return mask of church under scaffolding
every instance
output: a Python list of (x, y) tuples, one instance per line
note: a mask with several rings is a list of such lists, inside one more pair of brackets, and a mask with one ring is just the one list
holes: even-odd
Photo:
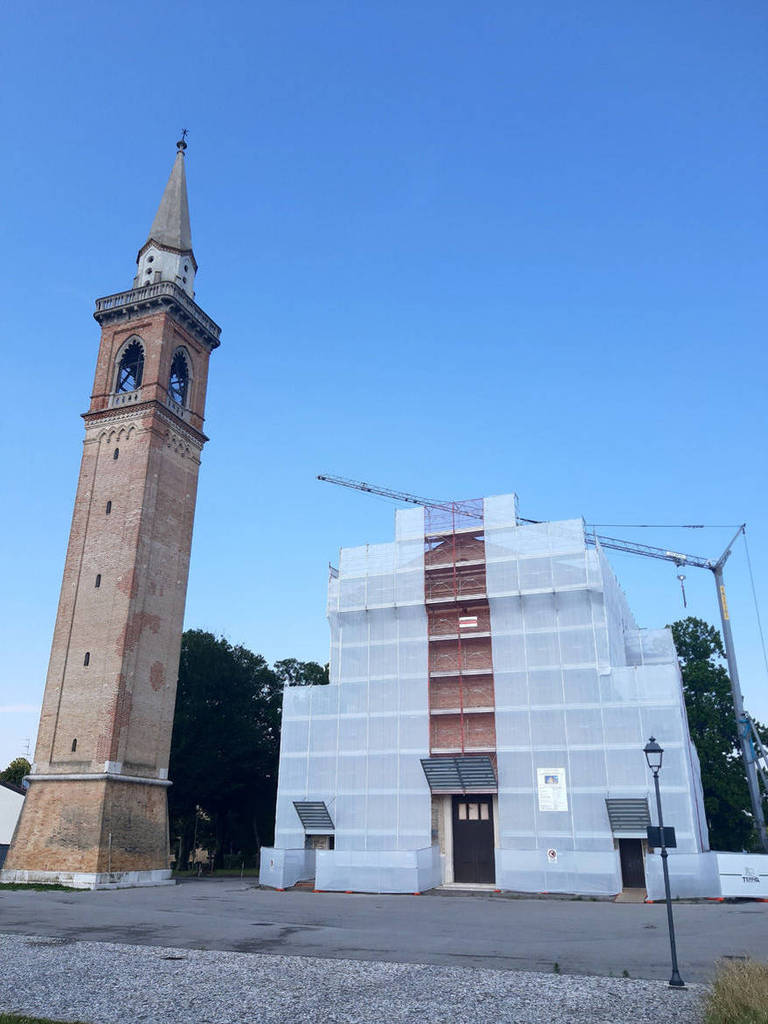
[(282, 889), (312, 877), (317, 889), (371, 892), (419, 892), (443, 884), (477, 884), (503, 890), (609, 895), (631, 888), (657, 888), (658, 860), (647, 847), (646, 830), (652, 819), (652, 784), (642, 747), (653, 734), (665, 747), (662, 787), (666, 821), (676, 826), (676, 877), (681, 893), (696, 889), (708, 846), (697, 755), (689, 736), (677, 659), (669, 630), (639, 630), (602, 550), (588, 544), (582, 520), (520, 525), (513, 494), (460, 504), (451, 512), (422, 507), (397, 512), (395, 542), (342, 549), (338, 571), (330, 571), (328, 612), (331, 628), (330, 686), (288, 687), (284, 699), (275, 846), (262, 851), (261, 883)]

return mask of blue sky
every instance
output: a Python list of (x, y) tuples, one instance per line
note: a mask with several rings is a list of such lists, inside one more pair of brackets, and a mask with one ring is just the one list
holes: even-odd
[[(392, 505), (314, 481), (317, 472), (336, 472), (440, 498), (518, 491), (523, 516), (609, 523), (747, 523), (758, 593), (768, 595), (768, 534), (765, 523), (767, 9), (759, 2), (602, 3), (426, 2), (135, 3), (130, 8), (76, 1), (63, 5), (33, 1), (4, 12), (1, 189), (4, 197), (0, 321), (5, 339), (2, 654), (0, 678), (0, 762), (7, 763), (35, 733), (61, 576), (98, 339), (93, 299), (129, 287), (183, 127), (190, 129), (187, 165), (199, 304), (223, 326), (222, 347), (214, 353), (186, 620), (274, 658), (327, 658), (326, 573), (340, 546), (391, 538)], [(747, 707), (768, 720), (766, 679), (743, 547), (729, 565), (729, 594)], [(618, 555), (612, 559), (641, 625), (658, 627), (684, 614), (674, 566)], [(616, 528), (607, 533), (716, 556), (730, 531), (646, 531)], [(717, 611), (709, 573), (688, 571), (689, 612), (714, 621)]]

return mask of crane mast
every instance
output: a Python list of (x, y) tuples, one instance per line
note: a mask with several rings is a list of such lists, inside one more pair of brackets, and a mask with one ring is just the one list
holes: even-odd
[[(744, 710), (723, 575), (724, 567), (739, 536), (745, 532), (747, 524), (741, 524), (719, 559), (715, 560), (617, 538), (604, 536), (585, 529), (585, 538), (588, 543), (608, 549), (670, 562), (679, 567), (686, 566), (707, 569), (714, 574), (724, 645), (729, 672), (740, 751), (744, 764), (756, 832), (763, 851), (768, 853), (768, 837), (758, 771), (768, 794), (768, 773), (765, 769), (766, 759), (765, 750), (749, 715)], [(466, 502), (429, 499), (362, 481), (329, 475), (317, 475), (318, 480), (402, 502), (459, 514), (482, 521), (483, 514)], [(518, 524), (535, 524), (542, 521), (518, 517)]]

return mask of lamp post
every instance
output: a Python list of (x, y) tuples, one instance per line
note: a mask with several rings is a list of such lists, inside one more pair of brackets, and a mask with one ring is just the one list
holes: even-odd
[(665, 837), (660, 795), (659, 776), (663, 758), (663, 749), (652, 735), (643, 750), (649, 767), (653, 774), (654, 779), (659, 827), (661, 839), (661, 853), (666, 899), (667, 912), (672, 964), (672, 975), (669, 982), (669, 986), (675, 988), (684, 988), (685, 984), (680, 975), (678, 969), (669, 877), (667, 860), (668, 856)]

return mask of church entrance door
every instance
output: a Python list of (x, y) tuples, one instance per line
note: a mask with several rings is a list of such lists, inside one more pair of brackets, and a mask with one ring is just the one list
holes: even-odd
[(493, 883), (495, 879), (494, 838), (492, 797), (488, 795), (453, 796), (453, 866), (454, 882), (481, 883)]
[(644, 860), (641, 840), (637, 838), (620, 838), (619, 846), (623, 888), (645, 888)]

